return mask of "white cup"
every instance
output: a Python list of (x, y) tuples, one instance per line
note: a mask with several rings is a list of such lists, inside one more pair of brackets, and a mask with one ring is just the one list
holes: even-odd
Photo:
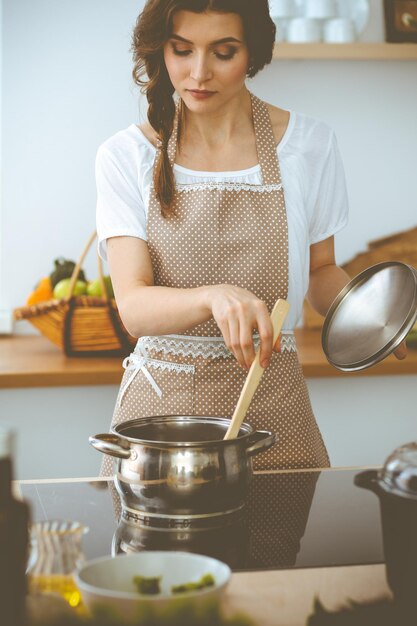
[(307, 43), (320, 42), (322, 39), (322, 28), (319, 20), (302, 17), (289, 20), (287, 31), (287, 41), (293, 43)]
[(304, 13), (306, 17), (314, 19), (326, 19), (334, 17), (337, 15), (337, 9), (335, 0), (306, 0)]
[(323, 38), (326, 43), (349, 43), (356, 40), (356, 31), (355, 26), (352, 20), (348, 18), (337, 18), (328, 20), (324, 23), (323, 32)]
[(272, 18), (275, 22), (275, 18), (289, 18), (297, 16), (297, 6), (295, 0), (269, 0), (270, 10), (270, 14)]

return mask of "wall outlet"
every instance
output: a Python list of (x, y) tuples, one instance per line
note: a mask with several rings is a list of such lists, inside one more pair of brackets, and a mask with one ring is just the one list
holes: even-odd
[(0, 310), (0, 335), (7, 335), (12, 334), (13, 330), (13, 321), (12, 314), (11, 310), (4, 309), (6, 310)]

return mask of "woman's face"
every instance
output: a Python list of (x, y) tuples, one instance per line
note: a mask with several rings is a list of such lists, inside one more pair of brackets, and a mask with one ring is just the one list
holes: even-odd
[(209, 12), (200, 14), (187, 11), (178, 11), (173, 18), (172, 34), (164, 47), (164, 57), (168, 73), (173, 86), (190, 111), (202, 113), (213, 111), (232, 99), (244, 86), (249, 63), (249, 51), (245, 42), (243, 25), (241, 17), (234, 13), (223, 13)]

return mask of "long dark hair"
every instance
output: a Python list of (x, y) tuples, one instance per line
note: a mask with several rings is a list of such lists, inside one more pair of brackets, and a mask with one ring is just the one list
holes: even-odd
[(163, 49), (172, 32), (172, 22), (174, 13), (180, 10), (185, 10), (200, 13), (207, 11), (235, 13), (241, 16), (250, 59), (247, 76), (252, 78), (267, 64), (271, 62), (275, 38), (276, 27), (270, 16), (268, 0), (148, 0), (142, 12), (137, 18), (132, 37), (132, 48), (134, 67), (132, 73), (134, 81), (146, 95), (148, 102), (148, 120), (158, 136), (160, 153), (156, 163), (154, 174), (154, 187), (164, 218), (176, 214), (172, 205), (175, 189), (174, 175), (169, 161), (167, 149), (169, 139), (172, 133), (175, 114), (174, 90), (165, 65)]

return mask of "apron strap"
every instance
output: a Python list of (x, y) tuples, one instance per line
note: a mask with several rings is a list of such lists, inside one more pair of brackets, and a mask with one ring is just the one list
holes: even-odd
[(175, 105), (175, 114), (172, 133), (168, 143), (167, 151), (169, 160), (172, 168), (173, 167), (175, 160), (177, 148), (178, 135), (179, 121), (180, 110), (181, 104), (181, 98), (179, 98)]
[(263, 185), (281, 184), (281, 176), (276, 144), (270, 115), (267, 104), (251, 93), (252, 111), (258, 158), (262, 173)]

